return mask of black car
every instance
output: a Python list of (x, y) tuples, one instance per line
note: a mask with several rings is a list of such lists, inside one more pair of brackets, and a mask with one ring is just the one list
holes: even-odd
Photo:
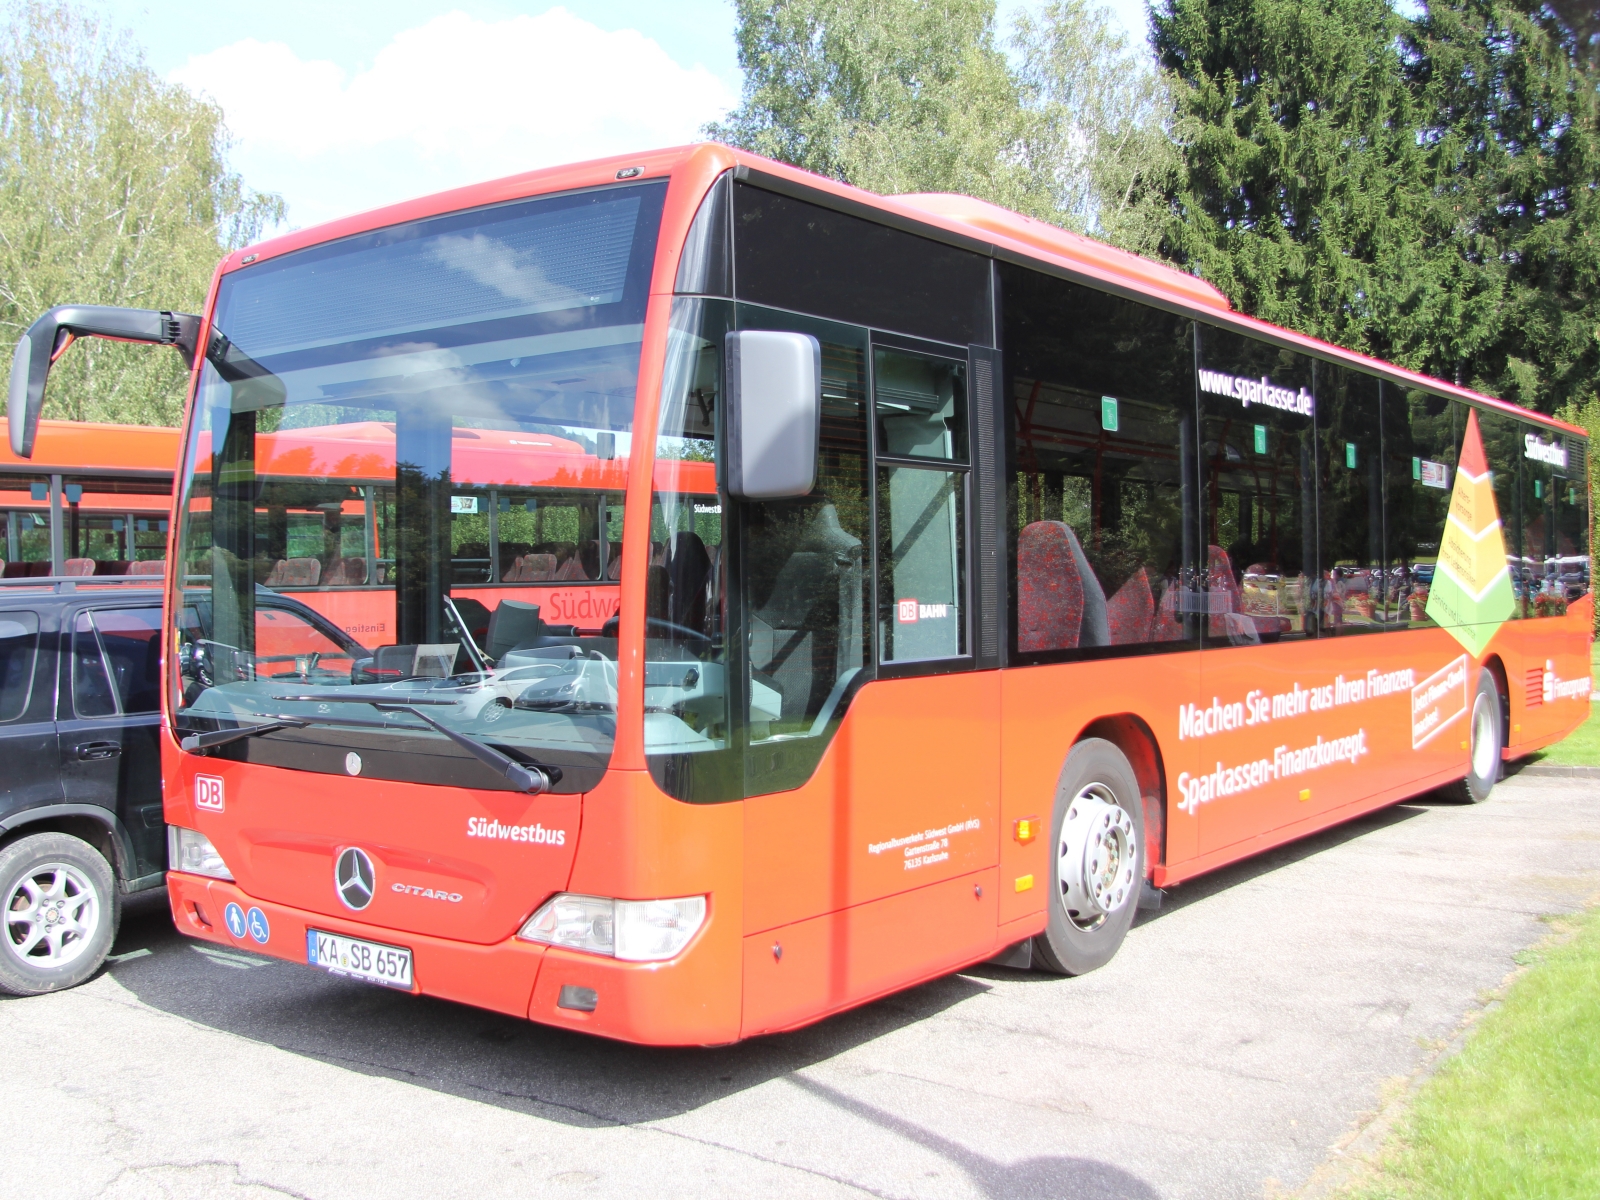
[(0, 991), (34, 995), (78, 984), (96, 972), (114, 940), (124, 896), (164, 885), (166, 861), (159, 744), (162, 593), (155, 578), (119, 585), (30, 579), (0, 584), (0, 832)]

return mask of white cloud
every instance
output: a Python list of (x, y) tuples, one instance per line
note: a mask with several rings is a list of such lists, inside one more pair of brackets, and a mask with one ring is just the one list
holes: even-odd
[(702, 67), (681, 67), (653, 41), (634, 30), (605, 31), (559, 7), (538, 15), (486, 22), (456, 11), (399, 34), (365, 68), (349, 74), (331, 61), (303, 61), (285, 44), (243, 40), (191, 59), (169, 78), (220, 103), (236, 143), (232, 160), (248, 184), (287, 196), (292, 224), (303, 225), (420, 194), (544, 166), (691, 141), (702, 124), (721, 115), (737, 100), (726, 84)]

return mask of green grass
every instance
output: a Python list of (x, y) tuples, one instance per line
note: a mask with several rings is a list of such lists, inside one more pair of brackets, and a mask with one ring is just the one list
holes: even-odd
[[(1531, 756), (1532, 761), (1564, 766), (1600, 766), (1600, 710), (1600, 704), (1591, 704), (1591, 714), (1586, 721), (1563, 740)], [(1591, 648), (1591, 661), (1596, 690), (1600, 692), (1600, 641), (1596, 641)]]
[(1348, 1200), (1591, 1200), (1600, 1194), (1600, 912), (1591, 912), (1557, 927), (1573, 935), (1524, 956), (1533, 966), (1510, 987), (1501, 1006), (1485, 1015), (1462, 1049), (1420, 1088), (1407, 1116), (1400, 1122), (1375, 1173), (1345, 1193)]

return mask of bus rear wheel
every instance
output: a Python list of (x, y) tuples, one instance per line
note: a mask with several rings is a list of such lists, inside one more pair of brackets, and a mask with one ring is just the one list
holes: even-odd
[(1115, 955), (1134, 919), (1144, 877), (1143, 802), (1134, 772), (1124, 754), (1109, 741), (1090, 737), (1073, 746), (1058, 782), (1053, 812), (1048, 921), (1045, 932), (1034, 939), (1034, 953), (1041, 967), (1057, 974), (1080, 975), (1104, 965)]
[(1500, 774), (1504, 735), (1503, 706), (1494, 675), (1490, 670), (1480, 670), (1477, 689), (1471, 706), (1468, 731), (1469, 764), (1467, 777), (1443, 789), (1447, 796), (1462, 803), (1478, 803), (1487, 799)]

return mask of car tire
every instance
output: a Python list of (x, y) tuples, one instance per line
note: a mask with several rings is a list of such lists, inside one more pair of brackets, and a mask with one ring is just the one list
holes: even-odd
[(1500, 775), (1505, 738), (1503, 705), (1494, 674), (1485, 668), (1479, 672), (1478, 683), (1469, 714), (1468, 737), (1468, 773), (1465, 778), (1441, 790), (1446, 797), (1460, 803), (1475, 804), (1487, 800)]
[(1044, 970), (1061, 975), (1080, 975), (1104, 965), (1115, 955), (1134, 919), (1144, 878), (1143, 798), (1128, 758), (1110, 741), (1090, 737), (1073, 746), (1058, 781), (1051, 822), (1048, 921), (1045, 932), (1033, 939), (1035, 960)]
[(114, 940), (120, 915), (120, 901), (110, 863), (93, 846), (78, 838), (58, 832), (25, 836), (0, 851), (0, 991), (29, 997), (73, 987), (92, 977), (101, 966)]

